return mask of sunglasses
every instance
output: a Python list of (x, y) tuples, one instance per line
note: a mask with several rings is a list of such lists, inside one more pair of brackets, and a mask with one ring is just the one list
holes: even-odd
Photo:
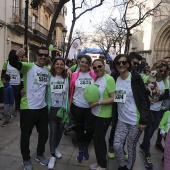
[(98, 69), (96, 68), (101, 69), (102, 67), (102, 65), (97, 65), (99, 66), (94, 66), (93, 69), (94, 70)]
[(122, 64), (123, 65), (125, 65), (129, 62), (127, 61), (118, 61), (117, 60), (116, 65), (119, 66)]
[(145, 72), (149, 72), (149, 70), (145, 70)]
[(159, 68), (164, 67), (162, 66), (167, 66), (167, 63), (165, 62), (161, 62), (161, 65), (160, 63)]
[(140, 64), (139, 63), (132, 60), (131, 60), (134, 64), (135, 66), (139, 66)]
[(159, 70), (160, 73), (166, 72), (166, 70)]
[(103, 56), (98, 57), (104, 59), (106, 58)]
[(38, 56), (42, 57), (45, 56), (43, 57), (48, 57), (50, 55), (46, 54), (38, 53)]

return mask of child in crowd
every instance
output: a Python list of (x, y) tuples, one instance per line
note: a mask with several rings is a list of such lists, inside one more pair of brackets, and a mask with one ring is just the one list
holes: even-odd
[(9, 119), (10, 121), (11, 114), (13, 114), (14, 110), (14, 94), (12, 86), (9, 84), (10, 80), (10, 76), (6, 74), (5, 74), (1, 76), (1, 79), (4, 86), (4, 116), (5, 120), (3, 124), (2, 123), (2, 127), (8, 126), (10, 124)]
[[(169, 110), (165, 112), (161, 121), (159, 125), (160, 133), (165, 140), (167, 134), (170, 127), (170, 111)], [(164, 158), (163, 156), (161, 163), (163, 166), (164, 162)]]

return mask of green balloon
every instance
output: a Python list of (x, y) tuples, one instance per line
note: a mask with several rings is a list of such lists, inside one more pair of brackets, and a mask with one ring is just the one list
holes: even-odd
[(53, 45), (51, 43), (49, 46), (49, 51), (53, 51), (54, 49)]
[(98, 87), (96, 85), (92, 84), (87, 86), (86, 87), (84, 90), (84, 96), (85, 100), (89, 103), (96, 102), (98, 101), (100, 97), (100, 93)]

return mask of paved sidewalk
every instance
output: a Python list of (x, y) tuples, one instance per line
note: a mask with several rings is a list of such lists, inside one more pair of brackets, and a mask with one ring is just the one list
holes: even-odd
[[(23, 170), (23, 168), (21, 164), (22, 160), (22, 158), (20, 152), (20, 135), (19, 118), (17, 117), (18, 118), (13, 118), (11, 119), (12, 123), (7, 127), (0, 127), (0, 170)], [(78, 150), (76, 146), (72, 143), (72, 139), (75, 135), (75, 132), (71, 132), (66, 136), (63, 135), (62, 139), (60, 143), (59, 149), (61, 152), (63, 157), (60, 159), (58, 159), (55, 168), (55, 170), (89, 170), (89, 165), (95, 162), (96, 162), (95, 154), (94, 153), (93, 144), (90, 145), (90, 149), (89, 151), (90, 155), (90, 159), (87, 161), (83, 161), (83, 163), (78, 163), (75, 158), (76, 158)], [(30, 142), (31, 158), (34, 169), (35, 170), (47, 170), (47, 167), (45, 167), (36, 162), (34, 158), (35, 158), (37, 142), (37, 133), (35, 129), (34, 129)], [(156, 138), (156, 132), (151, 143), (151, 147), (152, 161), (154, 165), (154, 170), (163, 170), (163, 168), (160, 164), (161, 159), (163, 154), (155, 149), (154, 146)], [(145, 170), (145, 168), (143, 164), (143, 156), (139, 151), (137, 147), (137, 156), (134, 168), (134, 170)], [(118, 168), (117, 160), (115, 159), (108, 159), (108, 170), (117, 170)], [(49, 148), (49, 144), (47, 141), (46, 148), (46, 152), (45, 154), (46, 158), (50, 159)], [(0, 126), (3, 122), (4, 121), (0, 121)]]

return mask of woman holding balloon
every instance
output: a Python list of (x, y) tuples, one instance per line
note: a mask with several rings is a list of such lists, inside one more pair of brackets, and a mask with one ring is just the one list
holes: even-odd
[[(95, 84), (98, 88), (100, 93), (98, 101), (96, 102), (89, 103), (89, 104), (92, 109), (91, 109), (94, 121), (94, 137), (93, 139), (94, 143), (94, 147), (97, 161), (98, 162), (91, 165), (90, 164), (90, 169), (105, 170), (107, 167), (107, 159), (106, 161), (107, 148), (105, 138), (108, 128), (111, 122), (112, 112), (112, 104), (114, 100), (115, 82), (113, 78), (109, 75), (105, 73), (105, 65), (103, 61), (99, 59), (95, 59), (97, 60), (94, 60), (92, 65), (93, 69), (97, 76), (97, 81), (96, 79)], [(90, 95), (93, 96), (93, 94)]]
[(91, 141), (93, 137), (93, 124), (94, 122), (90, 107), (88, 103), (85, 99), (84, 96), (83, 92), (84, 88), (90, 84), (94, 84), (96, 77), (95, 73), (90, 69), (92, 61), (91, 62), (91, 57), (87, 55), (82, 55), (80, 56), (81, 58), (79, 64), (80, 69), (72, 74), (70, 80), (70, 103), (71, 107), (70, 110), (71, 112), (76, 125), (76, 136), (78, 144), (79, 149), (79, 153), (77, 157), (77, 161), (81, 163), (83, 159), (88, 160), (89, 158), (88, 150), (88, 146)]

